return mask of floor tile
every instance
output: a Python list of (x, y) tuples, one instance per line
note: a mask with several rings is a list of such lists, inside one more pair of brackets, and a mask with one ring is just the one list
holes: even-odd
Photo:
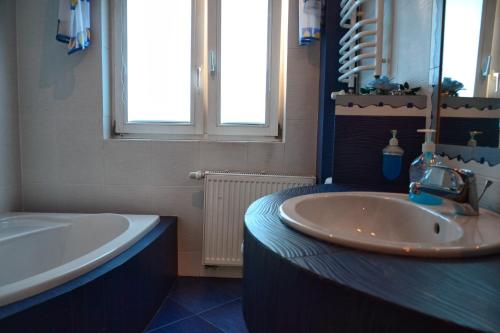
[(181, 305), (188, 310), (197, 313), (210, 309), (241, 297), (241, 279), (235, 279), (203, 278), (194, 278), (184, 277), (177, 280), (169, 296), (173, 300)]
[(226, 333), (247, 333), (247, 331), (242, 311), (242, 303), (241, 299), (237, 300), (200, 314), (199, 316), (212, 324)]
[(190, 318), (179, 321), (167, 326), (165, 326), (151, 332), (158, 333), (221, 333), (223, 332), (204, 320), (196, 316)]
[(188, 317), (195, 314), (168, 298), (163, 302), (163, 303), (160, 309), (151, 322), (148, 326), (146, 330), (147, 331), (157, 328)]

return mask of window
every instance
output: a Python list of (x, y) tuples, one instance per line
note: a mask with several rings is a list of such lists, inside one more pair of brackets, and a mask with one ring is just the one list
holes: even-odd
[(450, 77), (464, 84), (464, 90), (459, 92), (461, 97), (471, 97), (475, 96), (475, 92), (476, 80), (478, 76), (478, 60), (483, 9), (483, 0), (448, 0), (446, 3), (446, 11), (445, 30), (443, 54), (443, 77)]
[(114, 92), (113, 101), (115, 132), (121, 134), (154, 134), (199, 137), (274, 137), (278, 135), (278, 126), (283, 106), (282, 80), (284, 52), (284, 22), (281, 17), (283, 13), (281, 0), (141, 0), (118, 1), (114, 0), (113, 87)]

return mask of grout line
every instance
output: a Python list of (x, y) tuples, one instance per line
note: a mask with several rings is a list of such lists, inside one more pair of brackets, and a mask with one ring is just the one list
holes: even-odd
[(201, 311), (195, 314), (198, 315), (203, 314), (209, 311), (216, 309), (216, 308), (224, 306), (233, 302), (241, 299), (241, 297), (239, 297), (234, 299), (233, 299), (229, 301), (222, 303), (216, 306), (214, 306), (205, 310)]
[(217, 330), (221, 332), (225, 332), (224, 331), (209, 321), (204, 319), (205, 318), (203, 318), (199, 316), (195, 316), (197, 317), (201, 320), (205, 322), (209, 325), (211, 326)]
[[(210, 322), (201, 317), (199, 317), (199, 315), (223, 306), (233, 302), (242, 298), (240, 297), (232, 299), (231, 300), (217, 305), (201, 311), (180, 319), (176, 320), (164, 325), (159, 326), (151, 330), (145, 331), (145, 333), (152, 333), (160, 329), (160, 328), (164, 328), (180, 322), (184, 320), (190, 319), (194, 317), (197, 317), (204, 321), (208, 323), (212, 326), (220, 330), (219, 328), (215, 326)], [(186, 307), (174, 299), (169, 296), (165, 298), (165, 302), (168, 299), (173, 302), (180, 306), (189, 311)]]

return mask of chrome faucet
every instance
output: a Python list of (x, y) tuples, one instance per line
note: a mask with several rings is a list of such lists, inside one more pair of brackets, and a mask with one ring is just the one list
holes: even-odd
[(456, 213), (462, 215), (475, 216), (479, 215), (479, 202), (482, 196), (491, 184), (491, 180), (487, 182), (482, 193), (478, 198), (475, 174), (472, 171), (463, 169), (456, 169), (439, 165), (429, 167), (421, 181), (410, 183), (410, 193), (417, 194), (423, 192), (448, 199), (452, 201), (454, 205)]

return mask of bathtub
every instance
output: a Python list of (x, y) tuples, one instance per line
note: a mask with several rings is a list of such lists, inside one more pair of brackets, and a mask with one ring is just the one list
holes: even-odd
[(57, 286), (86, 273), (116, 256), (126, 250), (158, 224), (159, 217), (150, 215), (85, 214), (11, 213), (0, 215), (0, 307), (29, 297)]

